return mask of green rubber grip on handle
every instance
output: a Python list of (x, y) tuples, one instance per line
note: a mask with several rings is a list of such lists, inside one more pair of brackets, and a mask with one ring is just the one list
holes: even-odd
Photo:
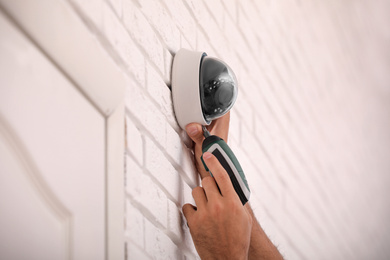
[[(243, 205), (249, 200), (250, 194), (250, 190), (244, 173), (239, 162), (233, 152), (223, 139), (222, 139), (217, 136), (208, 136), (204, 141), (202, 145), (202, 153), (207, 152), (211, 152), (219, 161), (228, 174), (232, 182), (233, 186), (241, 201)], [(201, 160), (205, 169), (212, 175), (204, 161), (202, 154)]]

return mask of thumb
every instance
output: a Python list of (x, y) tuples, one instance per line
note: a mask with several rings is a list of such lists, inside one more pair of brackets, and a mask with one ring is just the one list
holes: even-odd
[(202, 145), (202, 143), (204, 139), (202, 127), (200, 124), (195, 123), (191, 123), (186, 126), (186, 131), (190, 138), (198, 145)]

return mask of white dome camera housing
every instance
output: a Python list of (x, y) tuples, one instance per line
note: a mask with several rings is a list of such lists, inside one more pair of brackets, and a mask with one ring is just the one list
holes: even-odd
[(234, 104), (236, 100), (238, 92), (236, 77), (230, 67), (221, 60), (207, 56), (205, 52), (198, 52), (182, 49), (176, 53), (173, 63), (172, 74), (172, 91), (174, 108), (177, 120), (181, 128), (185, 129), (186, 124), (194, 122), (204, 125), (209, 125), (213, 120), (222, 116), (228, 112)]

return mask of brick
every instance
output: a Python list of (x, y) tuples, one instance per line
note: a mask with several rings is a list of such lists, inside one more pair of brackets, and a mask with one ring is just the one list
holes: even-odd
[(132, 37), (140, 46), (146, 54), (147, 58), (159, 69), (160, 73), (164, 73), (164, 54), (162, 44), (159, 39), (157, 35), (145, 17), (140, 11), (135, 4), (131, 1), (125, 1), (124, 6), (124, 10), (123, 21), (129, 33)]
[(257, 22), (255, 24), (253, 19), (250, 20), (247, 15), (243, 10), (241, 6), (251, 6), (248, 4), (241, 4), (239, 9), (238, 10), (238, 23), (240, 28), (245, 28), (247, 29), (243, 31), (243, 35), (245, 39), (246, 44), (250, 47), (251, 53), (255, 58), (259, 57), (261, 47), (260, 42), (257, 36), (254, 32), (255, 32), (257, 28), (253, 28), (252, 26), (256, 26), (261, 23)]
[(131, 205), (129, 201), (126, 201), (126, 223), (125, 236), (126, 240), (130, 240), (136, 245), (141, 248), (145, 248), (144, 227), (144, 216), (140, 213), (138, 209)]
[(134, 157), (137, 162), (141, 165), (143, 164), (143, 153), (144, 155), (143, 147), (143, 143), (141, 135), (139, 131), (129, 117), (126, 117), (126, 137), (127, 151)]
[(237, 2), (239, 1), (222, 1), (222, 3), (225, 7), (225, 9), (233, 21), (237, 21)]
[(224, 8), (221, 0), (209, 1), (205, 0), (203, 1), (209, 11), (209, 15), (215, 19), (217, 24), (222, 28), (223, 28), (224, 17), (225, 13), (220, 10), (223, 10)]
[(166, 4), (166, 7), (169, 11), (173, 20), (181, 32), (188, 41), (190, 44), (195, 42), (196, 35), (195, 32), (196, 25), (189, 11), (182, 1), (180, 0), (174, 0), (169, 2), (169, 4)]
[(252, 105), (247, 102), (247, 99), (243, 98), (241, 94), (240, 98), (237, 98), (237, 100), (235, 104), (234, 105), (234, 109), (238, 111), (241, 115), (245, 115), (245, 116), (241, 118), (241, 125), (243, 124), (247, 125), (247, 126), (251, 132), (253, 129), (253, 117), (254, 119), (253, 110)]
[(147, 254), (146, 252), (142, 250), (136, 245), (130, 242), (128, 244), (127, 242), (126, 249), (127, 259), (153, 259), (153, 257), (152, 256)]
[(150, 95), (155, 101), (158, 104), (161, 111), (165, 116), (169, 124), (177, 131), (179, 130), (176, 120), (173, 107), (171, 91), (163, 80), (160, 74), (158, 74), (151, 66), (147, 66), (147, 89)]
[(146, 138), (145, 143), (146, 154), (145, 163), (146, 168), (157, 181), (165, 188), (167, 193), (171, 198), (177, 202), (179, 198), (181, 182), (181, 177), (177, 170), (175, 169), (163, 153), (150, 139)]
[(126, 154), (125, 167), (125, 185), (127, 185), (127, 181), (128, 179), (131, 180), (131, 179), (137, 177), (135, 176), (141, 175), (143, 174), (143, 170), (142, 166), (139, 165), (134, 158), (129, 155)]
[(168, 48), (169, 50), (174, 51), (178, 50), (180, 42), (180, 32), (167, 9), (163, 6), (161, 2), (150, 0), (139, 0), (140, 9), (144, 14), (147, 18), (150, 23), (153, 27), (157, 31), (161, 38)]
[(145, 249), (148, 254), (155, 256), (157, 256), (162, 259), (178, 259), (180, 254), (178, 248), (167, 235), (149, 221), (145, 220), (145, 237), (147, 242)]
[(173, 234), (171, 236), (177, 241), (182, 241), (183, 237), (184, 237), (184, 233), (182, 229), (183, 226), (181, 212), (182, 211), (177, 208), (176, 204), (169, 200), (168, 201), (168, 226), (167, 230), (169, 234)]
[[(193, 48), (189, 42), (187, 41), (183, 35), (180, 35), (180, 48), (182, 48), (189, 49), (189, 50), (193, 49)], [(200, 50), (199, 48), (196, 49)]]
[[(361, 49), (380, 50), (380, 45), (367, 45), (383, 27), (365, 17), (376, 14), (369, 4), (355, 3), (353, 10), (347, 2), (337, 6), (307, 1), (281, 3), (269, 1), (256, 1), (244, 3), (236, 1), (182, 1), (166, 2), (147, 0), (92, 2), (88, 4), (75, 0), (75, 7), (94, 34), (102, 41), (102, 45), (117, 64), (130, 78), (125, 98), (128, 127), (128, 137), (126, 175), (127, 223), (141, 223), (134, 226), (127, 225), (125, 234), (128, 247), (128, 258), (154, 258), (193, 259), (198, 257), (180, 207), (185, 203), (194, 203), (191, 191), (199, 182), (188, 137), (176, 124), (169, 87), (173, 56), (180, 47), (204, 51), (227, 62), (235, 72), (239, 81), (239, 95), (237, 103), (231, 112), (230, 145), (236, 154), (246, 174), (252, 193), (250, 202), (263, 227), (287, 258), (298, 259), (325, 258), (339, 259), (372, 258), (385, 258), (382, 253), (370, 255), (370, 248), (381, 249), (381, 224), (387, 220), (376, 206), (369, 202), (378, 197), (361, 192), (359, 184), (364, 183), (366, 193), (380, 194), (378, 187), (383, 187), (383, 195), (387, 189), (378, 172), (387, 169), (373, 151), (388, 155), (388, 150), (376, 148), (369, 122), (362, 117), (370, 118), (370, 109), (379, 111), (371, 119), (379, 129), (387, 129), (386, 116), (387, 106), (381, 106), (374, 95), (386, 96), (377, 92), (374, 81), (367, 76), (373, 68), (387, 67), (369, 63), (363, 73), (358, 64), (364, 64), (366, 54)], [(386, 130), (376, 130), (375, 137), (378, 143), (385, 143)], [(372, 55), (376, 63), (387, 55)], [(377, 29), (368, 36), (365, 32), (372, 27)], [(365, 234), (366, 240), (359, 238), (359, 234)], [(364, 212), (370, 212), (370, 218), (366, 218)], [(371, 173), (367, 180), (365, 172)], [(142, 234), (137, 242), (136, 235)], [(145, 182), (149, 188), (144, 190)]]
[[(217, 22), (216, 24), (214, 13), (222, 15), (223, 13), (219, 11), (223, 8), (221, 6), (216, 10), (212, 10), (214, 11), (210, 12), (206, 5), (201, 1), (195, 1), (191, 0), (186, 2), (187, 5), (190, 10), (194, 15), (195, 19), (200, 26), (210, 38), (215, 34), (221, 33), (220, 32), (221, 27), (218, 27)], [(217, 1), (215, 4), (218, 5)]]
[(187, 203), (189, 203), (193, 205), (196, 205), (194, 200), (192, 196), (192, 189), (196, 187), (196, 186), (200, 186), (199, 184), (193, 187), (190, 187), (188, 184), (184, 183), (183, 183), (182, 188), (182, 195), (183, 195), (181, 199), (182, 199), (179, 203), (179, 205), (183, 205)]
[[(181, 141), (179, 136), (169, 124), (165, 120), (165, 118), (160, 111), (155, 109), (155, 105), (148, 100), (140, 89), (135, 88), (126, 93), (126, 101), (127, 107), (132, 116), (136, 118), (145, 129), (158, 144), (159, 147), (165, 147), (167, 156), (177, 164), (182, 170), (184, 174), (183, 176), (187, 181), (193, 185), (197, 177), (192, 159), (191, 158), (190, 152)], [(139, 111), (143, 111), (143, 113), (139, 113)]]
[[(195, 186), (198, 181), (198, 174), (194, 164), (194, 160), (193, 155), (189, 149), (182, 143), (180, 143), (175, 147), (171, 145), (169, 150), (171, 150), (170, 156), (172, 157), (175, 162), (179, 165), (183, 179), (191, 186)], [(169, 136), (171, 135), (166, 135)]]
[[(225, 50), (230, 42), (226, 40), (221, 32), (222, 27), (218, 24), (216, 22), (214, 18), (214, 14), (223, 14), (221, 6), (218, 10), (214, 10), (210, 13), (207, 7), (203, 3), (202, 1), (188, 1), (186, 3), (189, 8), (194, 15), (196, 21), (200, 28), (198, 35), (201, 32), (205, 34), (209, 40), (204, 42), (204, 43), (208, 44), (212, 44), (213, 48), (220, 54), (227, 52)], [(209, 47), (203, 50), (209, 52)]]
[(134, 164), (131, 164), (131, 159), (127, 157), (128, 166), (132, 166), (127, 168), (128, 175), (126, 179), (126, 192), (130, 198), (130, 203), (136, 203), (137, 207), (143, 215), (144, 214), (151, 220), (166, 228), (167, 224), (167, 198), (163, 191), (146, 175), (134, 169)]
[(143, 90), (137, 87), (127, 88), (125, 91), (125, 99), (126, 107), (131, 118), (135, 118), (138, 122), (135, 122), (147, 132), (162, 146), (164, 146), (166, 138), (165, 135), (165, 129), (168, 124), (165, 120), (165, 117), (158, 108), (149, 98)]
[(236, 139), (238, 143), (240, 143), (241, 135), (241, 130), (240, 132), (241, 124), (241, 120), (240, 118), (241, 116), (237, 109), (232, 109), (230, 112), (230, 118), (229, 135), (228, 144), (230, 144), (231, 137)]
[(110, 8), (103, 8), (103, 33), (110, 43), (114, 49), (118, 56), (123, 62), (129, 71), (136, 77), (137, 81), (143, 85), (145, 80), (145, 60), (144, 56), (140, 51), (137, 46), (131, 38), (126, 30), (116, 15), (112, 12)]
[(193, 243), (193, 241), (190, 232), (188, 225), (187, 227), (187, 222), (183, 214), (182, 215), (182, 222), (183, 224), (182, 229), (184, 232), (184, 237), (183, 239), (185, 248), (187, 249), (185, 253), (189, 260), (190, 259), (200, 259)]
[(215, 52), (214, 48), (211, 44), (209, 39), (207, 37), (202, 30), (198, 29), (197, 34), (196, 49), (200, 51), (206, 52), (208, 56), (215, 56)]

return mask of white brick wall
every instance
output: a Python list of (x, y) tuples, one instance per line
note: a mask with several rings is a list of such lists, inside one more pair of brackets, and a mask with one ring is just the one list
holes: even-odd
[(238, 100), (231, 114), (230, 144), (242, 163), (252, 190), (251, 204), (263, 227), (287, 259), (385, 259), (390, 257), (389, 232), (390, 206), (388, 202), (390, 179), (390, 61), (389, 0), (368, 1), (314, 1), (308, 0), (286, 1), (233, 1), (182, 0), (166, 1), (138, 0), (70, 0), (77, 12), (129, 80), (126, 95), (126, 227), (125, 231), (127, 259), (193, 259), (197, 255), (180, 209), (185, 202), (192, 202), (191, 189), (199, 184), (193, 164), (187, 138), (175, 121), (169, 87), (172, 60), (175, 53), (181, 47), (202, 51), (225, 60), (236, 72), (240, 85)]

